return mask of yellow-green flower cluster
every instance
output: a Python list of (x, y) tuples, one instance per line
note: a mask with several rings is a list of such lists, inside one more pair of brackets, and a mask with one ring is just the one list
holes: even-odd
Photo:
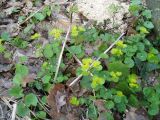
[(128, 46), (122, 42), (124, 41), (118, 41), (116, 44), (118, 48), (124, 48)]
[(103, 85), (105, 82), (104, 78), (102, 78), (98, 76), (94, 75), (92, 78), (92, 81), (91, 86), (93, 89), (100, 85)]
[(73, 96), (73, 98), (72, 96), (69, 102), (73, 105), (78, 106), (79, 105), (79, 101), (77, 97)]
[(59, 29), (55, 28), (49, 32), (49, 35), (53, 36), (55, 39), (59, 39), (60, 38), (63, 31)]
[(73, 27), (72, 25), (71, 34), (72, 37), (77, 37), (79, 33), (80, 32), (84, 32), (85, 30), (85, 28), (81, 26), (78, 26), (74, 25)]
[(122, 74), (122, 73), (117, 71), (117, 72), (112, 71), (110, 72), (111, 80), (111, 81), (116, 82), (120, 81), (119, 80), (119, 78)]
[(94, 60), (90, 58), (86, 58), (82, 60), (82, 64), (81, 69), (83, 75), (89, 75), (90, 71), (88, 70), (94, 68), (99, 71), (100, 69), (101, 71), (102, 67), (100, 61)]
[(40, 38), (42, 36), (38, 33), (36, 33), (32, 35), (31, 38), (33, 40)]
[(148, 52), (147, 59), (148, 61), (152, 63), (158, 64), (159, 60), (158, 55), (154, 54), (150, 52), (149, 54)]
[(123, 54), (122, 49), (126, 47), (126, 44), (123, 43), (123, 41), (118, 41), (116, 44), (116, 48), (114, 48), (111, 50), (111, 54), (118, 56), (122, 56)]
[(123, 92), (121, 91), (117, 91), (117, 96), (121, 96), (120, 97), (124, 96)]
[(138, 78), (137, 75), (133, 74), (131, 74), (131, 76), (130, 74), (128, 78), (129, 84), (129, 86), (132, 88), (139, 88), (139, 84), (137, 82)]

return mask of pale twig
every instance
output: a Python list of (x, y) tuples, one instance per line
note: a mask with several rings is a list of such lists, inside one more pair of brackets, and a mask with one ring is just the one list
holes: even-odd
[(80, 75), (69, 84), (69, 88), (70, 87), (76, 83), (82, 76), (82, 74)]
[(58, 75), (59, 69), (61, 62), (64, 50), (64, 49), (66, 45), (66, 43), (68, 39), (71, 28), (71, 24), (69, 27), (64, 41), (63, 44), (60, 55), (59, 56), (58, 62), (55, 75), (54, 77), (54, 81), (56, 81)]
[[(109, 47), (110, 48), (108, 48), (102, 53), (104, 54), (108, 53), (117, 42), (126, 34), (124, 33), (122, 33), (117, 39), (117, 40), (112, 43)], [(81, 74), (69, 84), (70, 87), (76, 83), (83, 75)], [(101, 57), (99, 57), (96, 59), (97, 61), (101, 59)], [(89, 66), (92, 67), (93, 63)]]
[(17, 107), (17, 103), (15, 103), (14, 102), (13, 107), (12, 113), (11, 120), (15, 120)]
[[(124, 33), (122, 33), (117, 39), (117, 40), (112, 43), (109, 47), (109, 48), (104, 51), (103, 54), (104, 54), (108, 53), (117, 42), (126, 34)], [(98, 62), (101, 58), (101, 56), (96, 59)]]
[[(7, 98), (6, 97), (2, 97), (1, 100), (12, 110), (13, 109), (11, 104), (8, 102), (11, 100), (7, 100)], [(16, 119), (20, 120), (20, 118), (16, 115), (15, 114)], [(12, 100), (14, 103), (16, 102)], [(28, 118), (28, 120), (29, 120), (29, 119)]]

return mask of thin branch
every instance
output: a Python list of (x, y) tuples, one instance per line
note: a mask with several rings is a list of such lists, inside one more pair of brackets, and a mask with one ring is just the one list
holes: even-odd
[[(109, 47), (109, 48), (104, 51), (103, 54), (104, 54), (108, 53), (117, 42), (126, 34), (124, 33), (122, 33), (117, 39), (117, 40), (112, 43)], [(95, 60), (99, 61), (101, 58), (102, 57), (99, 57)]]
[(82, 74), (80, 75), (69, 84), (69, 88), (70, 87), (76, 83), (77, 81), (78, 83), (78, 81), (83, 75)]
[[(109, 47), (110, 48), (108, 48), (103, 52), (104, 54), (108, 53), (117, 42), (126, 34), (124, 33), (122, 33), (117, 39), (117, 40), (112, 43)], [(70, 87), (76, 83), (77, 81), (78, 83), (78, 80), (84, 75), (81, 74), (69, 84), (69, 88)], [(100, 60), (102, 58), (100, 57), (99, 57), (95, 60)], [(93, 63), (89, 66), (92, 67)]]
[(12, 114), (11, 119), (11, 120), (15, 120), (16, 116), (17, 104), (18, 103), (14, 103), (13, 106)]
[(66, 45), (66, 43), (68, 39), (69, 34), (71, 29), (71, 25), (70, 25), (67, 32), (65, 39), (63, 43), (62, 49), (59, 57), (57, 66), (56, 71), (54, 78), (54, 81), (56, 81), (58, 75), (59, 69), (61, 62), (64, 50), (64, 49)]

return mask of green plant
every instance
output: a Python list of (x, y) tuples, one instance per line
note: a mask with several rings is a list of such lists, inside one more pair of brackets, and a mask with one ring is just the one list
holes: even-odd
[[(139, 0), (132, 0), (130, 7), (131, 14), (135, 15), (138, 19), (136, 23), (133, 27), (137, 32), (137, 34), (123, 37), (123, 40), (116, 41), (119, 35), (99, 31), (95, 28), (86, 28), (76, 25), (71, 26), (70, 38), (63, 53), (63, 58), (58, 72), (57, 79), (54, 79), (57, 68), (56, 67), (62, 46), (65, 37), (63, 35), (64, 31), (58, 28), (54, 28), (48, 32), (48, 34), (50, 41), (44, 44), (39, 43), (35, 45), (36, 53), (35, 51), (35, 56), (42, 59), (42, 63), (35, 80), (27, 83), (27, 89), (23, 84), (26, 78), (30, 73), (27, 63), (28, 59), (27, 57), (20, 57), (18, 64), (17, 62), (13, 68), (15, 72), (13, 79), (13, 87), (9, 89), (9, 94), (18, 100), (17, 113), (18, 116), (22, 117), (29, 115), (34, 119), (48, 119), (48, 114), (43, 106), (47, 103), (47, 95), (52, 93), (48, 92), (53, 89), (51, 88), (59, 83), (64, 84), (73, 78), (77, 75), (81, 75), (82, 79), (80, 81), (80, 87), (86, 91), (83, 96), (75, 95), (76, 91), (71, 91), (72, 85), (69, 85), (69, 90), (64, 91), (70, 93), (66, 95), (71, 95), (66, 103), (72, 105), (71, 107), (77, 108), (81, 107), (87, 109), (86, 118), (93, 120), (96, 120), (102, 118), (109, 120), (114, 120), (114, 114), (117, 113), (121, 115), (125, 113), (130, 107), (141, 108), (141, 107), (145, 109), (150, 117), (157, 115), (159, 113), (160, 87), (159, 83), (156, 85), (149, 85), (149, 74), (159, 70), (160, 66), (160, 52), (149, 39), (146, 35), (149, 35), (154, 27), (151, 21), (151, 11), (144, 7)], [(28, 36), (29, 42), (19, 37), (10, 38), (10, 36), (7, 32), (2, 33), (0, 41), (0, 53), (6, 54), (7, 48), (4, 43), (7, 42), (14, 46), (25, 50), (30, 44), (36, 40), (38, 41), (43, 36), (37, 32), (29, 36), (30, 35), (33, 25), (44, 20), (45, 18), (50, 16), (53, 8), (49, 6), (45, 6), (42, 10), (33, 15), (25, 29), (23, 30), (24, 34)], [(115, 14), (120, 6), (111, 5), (111, 12)], [(115, 41), (116, 43), (106, 55), (104, 51)], [(73, 13), (77, 12), (77, 6), (71, 6), (69, 12)], [(25, 17), (21, 16), (18, 20), (22, 21)], [(98, 107), (97, 101), (101, 103)], [(87, 49), (88, 45), (91, 50)], [(60, 96), (53, 95), (58, 98)], [(74, 69), (70, 68), (73, 66)]]

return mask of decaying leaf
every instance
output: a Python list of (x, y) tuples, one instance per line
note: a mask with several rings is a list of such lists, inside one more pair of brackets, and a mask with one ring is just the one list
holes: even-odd
[(66, 103), (66, 95), (67, 95), (65, 90), (65, 86), (62, 84), (58, 84), (56, 85), (51, 89), (47, 98), (48, 103), (51, 108), (50, 112), (50, 116), (54, 119), (56, 119), (60, 117), (62, 113), (60, 112), (62, 105), (63, 107)]
[(104, 106), (104, 100), (97, 100), (94, 102), (95, 106), (99, 109), (97, 110), (101, 112), (103, 111), (107, 111), (106, 110)]
[(26, 87), (26, 84), (29, 83), (33, 82), (36, 77), (36, 74), (32, 73), (34, 74), (29, 74), (29, 75), (23, 78), (22, 86), (25, 87)]

